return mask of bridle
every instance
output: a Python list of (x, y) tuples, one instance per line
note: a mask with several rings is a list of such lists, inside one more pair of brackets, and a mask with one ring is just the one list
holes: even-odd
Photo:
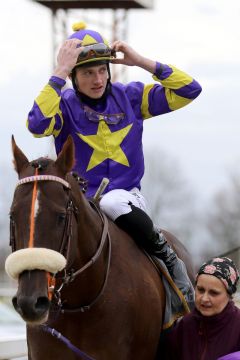
[[(69, 268), (69, 263), (70, 261), (69, 256), (71, 241), (73, 235), (72, 226), (72, 220), (74, 215), (77, 219), (78, 208), (74, 203), (71, 193), (71, 186), (69, 182), (57, 176), (49, 175), (41, 175), (35, 174), (35, 175), (23, 178), (16, 183), (16, 188), (27, 183), (33, 183), (41, 181), (51, 181), (60, 183), (68, 193), (69, 197), (66, 210), (66, 216), (62, 239), (59, 253), (63, 255), (66, 254), (67, 263), (66, 267), (63, 271), (63, 277), (58, 274), (51, 274), (50, 279), (51, 277), (50, 283), (52, 284), (48, 290), (52, 293), (56, 303), (59, 308), (61, 313), (70, 312), (76, 312), (80, 311), (83, 312), (90, 309), (99, 299), (105, 290), (109, 274), (111, 257), (111, 242), (108, 225), (108, 220), (105, 214), (101, 212), (97, 203), (93, 201), (89, 201), (91, 205), (98, 214), (103, 225), (101, 237), (99, 245), (93, 257), (84, 265), (80, 269), (76, 270)], [(82, 305), (75, 309), (64, 308), (64, 305), (61, 300), (61, 291), (63, 287), (71, 282), (73, 282), (76, 277), (81, 274), (95, 263), (100, 256), (104, 248), (106, 241), (108, 242), (107, 266), (105, 271), (103, 284), (95, 297), (89, 304)], [(15, 226), (14, 220), (10, 217), (10, 244), (13, 252), (16, 251)], [(55, 286), (56, 280), (61, 283), (57, 290)]]

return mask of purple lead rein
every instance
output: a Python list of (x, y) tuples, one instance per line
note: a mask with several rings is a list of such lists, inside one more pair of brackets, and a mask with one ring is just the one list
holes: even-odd
[(57, 330), (46, 325), (43, 325), (42, 327), (45, 332), (47, 332), (61, 341), (71, 350), (77, 355), (80, 357), (84, 360), (96, 360), (85, 353), (79, 349), (74, 345), (65, 337), (59, 332)]

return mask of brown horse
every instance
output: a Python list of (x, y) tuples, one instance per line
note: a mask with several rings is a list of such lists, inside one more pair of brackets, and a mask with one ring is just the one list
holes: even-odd
[[(19, 179), (14, 195), (10, 213), (12, 254), (6, 259), (6, 269), (9, 275), (18, 280), (18, 291), (13, 300), (14, 307), (27, 324), (28, 360), (72, 360), (76, 359), (117, 360), (154, 360), (156, 356), (163, 319), (165, 296), (160, 276), (148, 258), (128, 235), (119, 228), (86, 199), (77, 181), (70, 173), (74, 163), (74, 147), (72, 139), (69, 137), (56, 161), (44, 158), (30, 162), (12, 139), (12, 144), (15, 166)], [(187, 253), (181, 244), (177, 241), (177, 247), (182, 258), (187, 262)], [(173, 243), (174, 238), (170, 233), (166, 233), (168, 240)]]

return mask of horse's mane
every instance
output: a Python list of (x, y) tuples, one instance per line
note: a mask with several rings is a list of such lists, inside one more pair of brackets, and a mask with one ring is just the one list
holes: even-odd
[[(47, 169), (49, 165), (53, 164), (56, 162), (52, 159), (47, 157), (40, 157), (40, 158), (33, 160), (28, 164), (34, 168), (38, 168), (40, 170), (45, 170)], [(87, 191), (88, 181), (85, 179), (75, 171), (72, 171), (66, 175), (68, 180), (70, 175), (71, 176), (75, 179), (83, 193), (84, 193)]]

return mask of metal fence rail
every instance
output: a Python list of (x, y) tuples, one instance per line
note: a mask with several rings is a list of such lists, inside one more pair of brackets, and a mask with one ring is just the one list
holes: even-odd
[(27, 347), (26, 338), (23, 334), (18, 336), (2, 338), (0, 340), (0, 360), (11, 360), (9, 359), (27, 360)]

